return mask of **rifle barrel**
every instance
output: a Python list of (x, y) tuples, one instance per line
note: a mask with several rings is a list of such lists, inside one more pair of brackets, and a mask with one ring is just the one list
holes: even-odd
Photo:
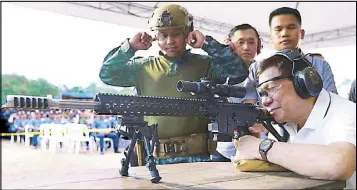
[(91, 101), (87, 101), (65, 100), (55, 100), (50, 98), (33, 96), (13, 95), (8, 95), (6, 101), (6, 107), (13, 108), (37, 109), (39, 110), (44, 109), (96, 109), (100, 108), (100, 104), (99, 102)]
[(211, 101), (204, 98), (186, 98), (164, 97), (140, 96), (134, 96), (115, 94), (97, 93), (93, 99), (93, 101), (59, 100), (50, 98), (19, 95), (8, 95), (6, 105), (7, 107), (39, 110), (44, 109), (92, 109), (97, 114), (104, 114), (130, 116), (176, 116), (180, 117), (185, 116), (193, 116), (216, 117), (220, 113), (226, 117), (232, 117), (244, 123), (244, 122), (258, 119), (261, 114), (259, 110), (254, 105), (223, 102)]

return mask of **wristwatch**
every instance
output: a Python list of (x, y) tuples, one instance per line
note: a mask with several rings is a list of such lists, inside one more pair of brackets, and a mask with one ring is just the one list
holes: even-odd
[(267, 156), (268, 151), (271, 149), (275, 141), (275, 140), (270, 139), (266, 139), (262, 141), (259, 146), (259, 152), (261, 156), (263, 159), (264, 160), (268, 161)]

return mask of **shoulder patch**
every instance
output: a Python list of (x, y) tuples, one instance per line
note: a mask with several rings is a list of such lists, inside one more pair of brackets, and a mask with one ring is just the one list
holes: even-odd
[(143, 61), (149, 58), (145, 57), (137, 56), (138, 57), (134, 57), (132, 60), (136, 61), (140, 61), (143, 60)]
[(148, 64), (156, 62), (156, 61), (154, 60), (159, 58), (154, 56), (142, 57), (141, 56), (133, 58), (132, 62), (135, 64), (136, 63), (140, 63), (138, 64), (145, 66), (143, 65), (148, 65)]
[(127, 63), (129, 65), (134, 65), (138, 63), (140, 63), (140, 65), (141, 65), (149, 61), (149, 58), (148, 57), (144, 57), (138, 56), (139, 57), (135, 57), (131, 59), (132, 60)]

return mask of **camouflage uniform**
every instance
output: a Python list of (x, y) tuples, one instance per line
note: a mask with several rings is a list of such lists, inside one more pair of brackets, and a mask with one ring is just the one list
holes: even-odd
[[(154, 96), (185, 97), (193, 97), (190, 93), (177, 92), (176, 87), (177, 81), (181, 80), (196, 81), (203, 77), (207, 77), (218, 83), (224, 83), (227, 77), (234, 78), (243, 78), (247, 76), (243, 66), (244, 63), (242, 59), (229, 51), (225, 51), (224, 57), (218, 52), (225, 48), (230, 48), (225, 46), (218, 48), (210, 43), (219, 43), (211, 37), (207, 36), (206, 41), (202, 49), (207, 52), (213, 55), (211, 56), (202, 55), (191, 53), (189, 49), (183, 53), (181, 57), (174, 59), (167, 57), (161, 51), (157, 57), (151, 56), (147, 58), (139, 57), (133, 58), (135, 52), (129, 44), (129, 39), (125, 40), (120, 46), (113, 49), (109, 53), (105, 58), (99, 75), (101, 80), (108, 85), (127, 87), (135, 86), (139, 95)], [(207, 118), (193, 117), (172, 117), (167, 116), (163, 117), (144, 117), (149, 125), (158, 123), (158, 134), (160, 140), (193, 135), (194, 134), (207, 134), (207, 126), (208, 122)], [(209, 154), (207, 150), (207, 145), (196, 145), (194, 143), (189, 146), (205, 146), (207, 151), (195, 154), (176, 154), (163, 158), (156, 159), (158, 164), (179, 163), (186, 162), (209, 161)], [(186, 20), (188, 16), (187, 10), (186, 13), (183, 8), (175, 5), (169, 5), (158, 8), (161, 9), (161, 19), (165, 13), (174, 18), (171, 24), (172, 29), (179, 25), (177, 15), (181, 14)], [(156, 20), (152, 19), (150, 23), (154, 26)], [(170, 28), (164, 24), (160, 28)], [(207, 47), (216, 47), (211, 50)], [(155, 19), (156, 10), (153, 15)], [(158, 29), (153, 26), (152, 29)]]

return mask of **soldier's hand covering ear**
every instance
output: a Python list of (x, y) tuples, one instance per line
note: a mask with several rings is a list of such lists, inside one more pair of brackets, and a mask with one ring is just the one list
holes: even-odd
[(187, 38), (187, 42), (191, 47), (196, 48), (202, 48), (203, 44), (206, 39), (205, 35), (203, 35), (200, 31), (196, 30), (194, 31), (193, 31), (189, 33)]
[(130, 47), (131, 46), (134, 50), (145, 50), (149, 49), (152, 45), (153, 38), (148, 34), (145, 32), (140, 32), (136, 34), (129, 40)]
[(224, 45), (230, 45), (231, 43), (231, 39), (228, 37), (226, 37), (223, 42)]
[(225, 45), (229, 46), (231, 51), (234, 52), (235, 52), (235, 47), (231, 40), (231, 38), (227, 36), (224, 40), (223, 43)]

